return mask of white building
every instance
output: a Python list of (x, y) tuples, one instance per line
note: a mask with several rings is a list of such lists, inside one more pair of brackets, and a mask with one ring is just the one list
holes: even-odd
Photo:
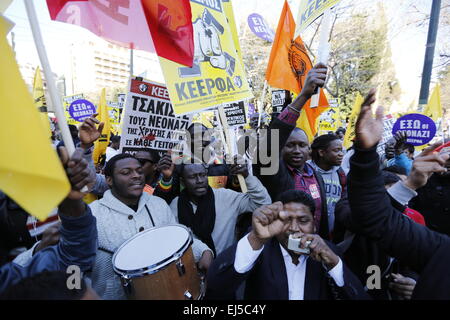
[[(127, 88), (130, 74), (130, 50), (97, 38), (94, 40), (87, 40), (80, 42), (72, 43), (70, 51), (70, 62), (65, 73), (66, 79), (67, 94), (98, 92), (103, 88), (109, 89), (122, 88)], [(134, 75), (141, 75), (156, 81), (163, 82), (163, 77), (159, 65), (159, 61), (156, 55), (141, 51), (133, 50), (133, 70)]]

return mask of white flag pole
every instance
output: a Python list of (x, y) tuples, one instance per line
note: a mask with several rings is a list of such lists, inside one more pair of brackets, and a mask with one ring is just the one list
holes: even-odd
[[(72, 138), (65, 116), (60, 95), (56, 87), (55, 81), (46, 52), (41, 33), (33, 0), (24, 0), (25, 5), (33, 36), (36, 47), (45, 76), (49, 92), (50, 98), (54, 107), (59, 127), (61, 131), (64, 144), (70, 156), (75, 152), (75, 147)], [(80, 191), (86, 192), (89, 190), (85, 187)]]
[[(328, 41), (331, 29), (331, 24), (332, 20), (331, 9), (327, 9), (324, 13), (321, 24), (321, 29), (319, 41), (318, 55), (318, 59), (317, 63), (321, 62), (327, 65), (328, 61), (330, 49), (330, 45)], [(310, 107), (313, 108), (317, 107), (319, 105), (320, 91), (319, 89), (318, 93), (314, 94), (311, 98), (311, 102)]]
[(58, 124), (61, 130), (63, 140), (70, 157), (75, 150), (75, 147), (67, 123), (62, 106), (62, 102), (56, 87), (54, 77), (49, 62), (43, 42), (41, 33), (37, 18), (36, 11), (32, 0), (24, 0), (34, 40), (46, 79), (50, 97), (55, 109), (55, 113), (58, 120)]
[(264, 83), (263, 91), (261, 97), (259, 101), (258, 110), (259, 114), (258, 121), (258, 127), (257, 127), (259, 130), (261, 122), (262, 114), (264, 110), (264, 102), (267, 89), (267, 80), (265, 80)]

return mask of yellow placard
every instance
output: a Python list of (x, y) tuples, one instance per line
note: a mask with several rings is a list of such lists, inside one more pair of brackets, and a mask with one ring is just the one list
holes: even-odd
[(240, 63), (242, 64), (243, 66), (241, 49), (236, 25), (235, 20), (234, 13), (231, 0), (222, 0), (223, 6), (224, 6), (224, 10), (230, 29), (232, 37), (236, 52), (237, 52)]
[(328, 108), (327, 110), (322, 113), (320, 117), (318, 129), (319, 135), (327, 134), (331, 131), (334, 132), (339, 128), (341, 124), (341, 120), (339, 116), (339, 108)]
[(120, 121), (120, 109), (118, 106), (118, 104), (113, 102), (107, 101), (106, 105), (107, 105), (108, 112), (109, 114), (110, 124), (115, 125), (119, 125)]
[(327, 9), (337, 4), (341, 0), (301, 0), (297, 18), (297, 27), (295, 33), (295, 38), (299, 35), (316, 19)]
[(191, 0), (191, 5), (194, 35), (194, 60), (192, 69), (160, 57), (160, 61), (174, 111), (178, 115), (200, 111), (227, 103), (231, 103), (249, 99), (253, 97), (237, 52), (235, 47), (230, 28), (224, 9), (222, 1), (218, 0), (205, 1), (197, 0)]

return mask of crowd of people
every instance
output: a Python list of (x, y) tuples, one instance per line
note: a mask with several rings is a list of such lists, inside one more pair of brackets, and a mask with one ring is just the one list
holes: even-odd
[[(246, 152), (230, 161), (209, 151), (212, 139), (208, 129), (198, 122), (189, 127), (185, 152), (179, 160), (171, 152), (161, 155), (153, 149), (142, 149), (134, 154), (119, 153), (120, 137), (113, 137), (106, 153), (105, 165), (95, 168), (92, 158), (93, 144), (101, 136), (102, 124), (93, 117), (86, 119), (79, 128), (70, 128), (77, 150), (70, 158), (61, 143), (55, 144), (72, 187), (71, 192), (55, 211), (60, 221), (33, 238), (27, 226), (28, 213), (0, 191), (0, 298), (5, 299), (125, 299), (129, 297), (122, 277), (114, 270), (113, 256), (126, 241), (147, 230), (175, 224), (182, 224), (192, 232), (192, 253), (198, 270), (206, 281), (204, 299), (319, 300), (346, 299), (352, 300), (373, 299), (379, 300), (450, 299), (450, 274), (446, 263), (450, 256), (450, 196), (449, 153), (434, 151), (438, 144), (431, 145), (419, 154), (406, 142), (407, 136), (399, 133), (386, 143), (383, 155), (376, 152), (383, 133), (383, 109), (379, 106), (373, 117), (372, 108), (376, 102), (373, 88), (366, 96), (356, 123), (354, 145), (346, 151), (343, 147), (344, 129), (316, 137), (311, 145), (305, 132), (296, 126), (301, 110), (317, 89), (325, 84), (327, 67), (319, 62), (308, 74), (301, 92), (291, 104), (272, 120), (267, 128), (243, 138)], [(66, 286), (70, 266), (78, 266), (83, 276), (79, 286)], [(258, 160), (261, 149), (275, 161), (277, 169), (272, 175), (263, 170), (273, 164)], [(87, 203), (82, 187), (86, 187), (98, 200)], [(14, 257), (12, 253), (18, 246), (29, 249)], [(144, 254), (136, 249), (128, 259), (135, 259)], [(239, 175), (244, 178), (247, 192), (242, 192)], [(169, 240), (161, 237), (160, 244)]]

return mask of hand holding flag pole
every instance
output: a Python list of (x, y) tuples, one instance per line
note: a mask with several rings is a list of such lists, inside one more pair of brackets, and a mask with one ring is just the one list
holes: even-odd
[[(70, 157), (75, 151), (75, 147), (65, 117), (61, 99), (56, 87), (54, 78), (46, 52), (41, 33), (33, 0), (24, 0), (25, 5), (35, 43), (45, 76), (51, 100), (54, 107), (59, 126), (61, 131), (63, 140)], [(85, 187), (80, 191), (87, 192), (89, 188)]]
[[(227, 155), (231, 155), (232, 154), (231, 141), (231, 137), (229, 132), (229, 128), (224, 109), (223, 105), (218, 106), (219, 119), (222, 125), (223, 131), (225, 132), (226, 140), (223, 141), (225, 145)], [(237, 176), (241, 189), (242, 193), (247, 193), (248, 189), (246, 184), (245, 179), (242, 174), (238, 174)]]

